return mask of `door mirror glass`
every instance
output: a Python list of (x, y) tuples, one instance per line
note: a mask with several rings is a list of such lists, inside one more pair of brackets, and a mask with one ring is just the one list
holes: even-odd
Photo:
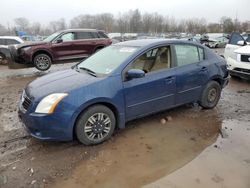
[(145, 76), (145, 72), (143, 70), (137, 69), (130, 69), (129, 71), (128, 69), (127, 76), (128, 79), (141, 78)]
[(246, 45), (245, 44), (245, 41), (240, 40), (240, 41), (237, 42), (237, 45), (242, 46)]

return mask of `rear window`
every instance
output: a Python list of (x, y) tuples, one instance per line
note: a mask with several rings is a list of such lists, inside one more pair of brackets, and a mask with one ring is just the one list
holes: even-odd
[(90, 33), (92, 32), (77, 32), (76, 35), (76, 39), (78, 40), (85, 39), (89, 39), (96, 38)]

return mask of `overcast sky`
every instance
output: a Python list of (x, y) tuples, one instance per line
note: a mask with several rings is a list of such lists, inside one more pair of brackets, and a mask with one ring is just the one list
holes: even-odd
[(115, 15), (120, 12), (122, 13), (131, 9), (139, 9), (142, 13), (147, 12), (157, 12), (163, 15), (173, 16), (178, 19), (187, 18), (206, 18), (208, 22), (218, 22), (222, 16), (228, 16), (234, 18), (237, 16), (240, 21), (250, 20), (250, 0), (148, 0), (96, 0), (1, 0), (0, 5), (0, 24), (7, 25), (8, 22), (11, 26), (13, 18), (21, 17), (25, 17), (34, 22), (38, 21), (45, 25), (50, 21), (59, 19), (60, 18), (65, 18), (67, 22), (72, 18), (80, 14), (92, 14), (108, 12)]

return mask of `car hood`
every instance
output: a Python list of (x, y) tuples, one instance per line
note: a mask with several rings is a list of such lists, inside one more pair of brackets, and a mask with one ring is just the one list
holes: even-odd
[(68, 70), (60, 71), (43, 76), (33, 81), (29, 84), (28, 85), (25, 90), (28, 96), (36, 100), (38, 100), (50, 94), (54, 93), (58, 93), (69, 92), (74, 89), (85, 86), (98, 81), (104, 78), (100, 78), (92, 76), (84, 72), (78, 73), (80, 72), (70, 69)]
[(239, 48), (233, 52), (240, 54), (250, 55), (250, 45), (246, 45), (246, 46)]
[(15, 44), (16, 48), (21, 48), (25, 47), (34, 46), (46, 44), (49, 42), (39, 41), (40, 42), (35, 41), (37, 42), (25, 42), (21, 44), (16, 45)]

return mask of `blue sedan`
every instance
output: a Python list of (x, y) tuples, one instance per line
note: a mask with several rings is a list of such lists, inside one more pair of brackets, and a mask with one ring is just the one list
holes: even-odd
[(195, 102), (199, 103), (203, 108), (210, 109), (216, 106), (220, 98), (221, 90), (228, 84), (228, 73), (225, 60), (206, 47), (189, 41), (155, 39), (147, 39), (143, 40), (137, 40), (118, 43), (105, 48), (79, 63), (70, 69), (49, 74), (33, 81), (23, 91), (19, 105), (19, 116), (23, 122), (28, 132), (34, 137), (44, 140), (51, 140), (64, 141), (71, 140), (75, 137), (82, 143), (87, 145), (98, 144), (110, 138), (113, 133), (115, 128), (124, 128), (128, 121), (161, 111), (185, 104)]

